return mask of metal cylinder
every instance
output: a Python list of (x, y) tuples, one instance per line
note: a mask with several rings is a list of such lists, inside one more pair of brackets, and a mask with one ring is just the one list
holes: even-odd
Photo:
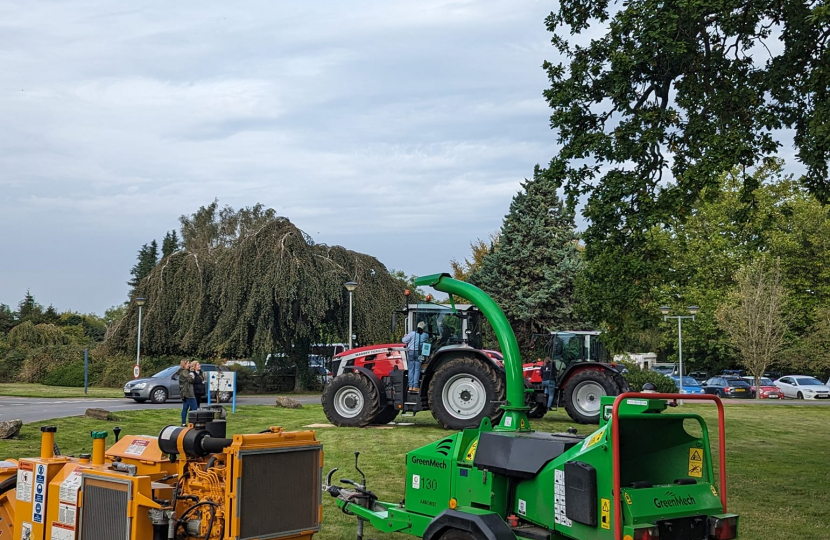
[(92, 443), (92, 465), (100, 465), (104, 464), (106, 444), (106, 438), (108, 434), (106, 431), (91, 431)]
[(40, 457), (43, 459), (49, 459), (54, 457), (55, 434), (57, 430), (57, 426), (44, 426), (40, 428), (42, 433), (41, 444), (41, 448)]
[(206, 428), (212, 437), (219, 438), (225, 438), (227, 433), (225, 420), (214, 420), (206, 423)]

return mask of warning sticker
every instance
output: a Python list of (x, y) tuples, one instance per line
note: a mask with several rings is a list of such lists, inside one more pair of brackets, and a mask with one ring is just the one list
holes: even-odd
[(518, 511), (520, 515), (526, 515), (527, 511), (527, 508), (526, 501), (522, 499), (518, 499)]
[(59, 503), (58, 516), (58, 522), (69, 526), (74, 527), (76, 518), (76, 506), (72, 504)]
[(466, 454), (465, 459), (467, 461), (471, 461), (474, 459), (477, 448), (478, 440), (477, 440), (472, 443), (472, 444)]
[(17, 475), (16, 498), (19, 501), (30, 503), (32, 499), (33, 481), (34, 477), (33, 463), (21, 462), (19, 468)]
[(555, 507), (555, 523), (561, 525), (568, 527), (572, 527), (572, 521), (567, 517), (565, 487), (566, 487), (564, 470), (556, 469), (555, 472), (555, 495), (554, 499)]
[(31, 540), (32, 536), (32, 524), (27, 522), (23, 522), (21, 529), (21, 540)]
[(689, 448), (688, 476), (700, 478), (702, 477), (703, 460), (703, 451), (699, 448)]
[(416, 489), (420, 489), (420, 475), (414, 474), (413, 473), (412, 480), (412, 488), (418, 490)]
[(74, 528), (57, 522), (52, 522), (52, 524), (50, 540), (75, 540), (75, 533)]
[(711, 492), (712, 492), (715, 497), (718, 497), (718, 494), (716, 489), (714, 485), (710, 485)]
[(602, 497), (601, 502), (601, 518), (600, 522), (603, 529), (610, 530), (610, 500)]
[(162, 432), (160, 436), (161, 439), (168, 440), (176, 429), (180, 429), (176, 426), (171, 426), (173, 425), (166, 427)]
[(80, 487), (82, 479), (82, 472), (80, 469), (76, 469), (61, 483), (59, 493), (59, 499), (61, 501), (73, 504), (77, 504), (77, 499), (78, 491)]
[(32, 509), (32, 521), (35, 523), (44, 523), (45, 501), (46, 469), (45, 465), (41, 464), (37, 464), (35, 478), (35, 491), (34, 495), (35, 499)]
[(625, 500), (628, 505), (632, 505), (633, 503), (631, 498), (627, 491), (626, 493), (625, 491), (624, 496)]
[(583, 451), (600, 442), (603, 438), (605, 434), (606, 427), (603, 427), (598, 430), (590, 437), (585, 439), (582, 449)]
[(139, 456), (143, 454), (146, 449), (148, 448), (150, 441), (141, 439), (135, 439), (127, 448), (124, 453), (127, 454)]

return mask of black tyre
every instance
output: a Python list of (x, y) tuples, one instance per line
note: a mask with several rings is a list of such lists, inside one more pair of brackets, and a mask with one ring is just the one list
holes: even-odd
[(619, 388), (613, 377), (604, 371), (592, 369), (584, 369), (571, 376), (564, 388), (564, 405), (567, 413), (575, 421), (582, 424), (598, 424), (600, 415), (600, 398), (604, 395), (618, 395)]
[(622, 374), (613, 370), (612, 376), (618, 387), (618, 393), (617, 395), (631, 391), (630, 390), (630, 386), (628, 382)]
[(158, 404), (162, 404), (166, 402), (169, 396), (167, 390), (163, 387), (156, 387), (151, 390), (150, 395), (150, 399), (153, 403)]
[(334, 378), (324, 389), (321, 399), (325, 415), (332, 424), (341, 427), (362, 427), (371, 423), (379, 414), (379, 400), (375, 386), (367, 377), (354, 373), (346, 373)]
[(215, 392), (211, 395), (212, 399), (211, 398), (212, 403), (229, 403), (232, 397), (232, 393), (225, 391), (218, 391), (220, 392)]
[(145, 398), (133, 398), (135, 402), (140, 403), (144, 403), (148, 400)]
[(534, 403), (530, 404), (531, 408), (527, 413), (527, 417), (531, 419), (538, 419), (544, 417), (547, 411), (547, 403)]
[(459, 430), (478, 426), (484, 417), (488, 417), (495, 423), (502, 413), (500, 402), (504, 401), (505, 395), (503, 380), (495, 369), (483, 360), (471, 357), (452, 358), (439, 368), (432, 379), (428, 388), (429, 407), (438, 423), (446, 429)]
[(797, 395), (797, 399), (802, 400), (804, 399), (802, 392), (798, 392)]
[(476, 540), (476, 537), (471, 533), (467, 531), (463, 531), (456, 529), (449, 529), (441, 535), (440, 540)]
[(397, 416), (399, 411), (390, 405), (382, 409), (374, 419), (369, 423), (377, 425), (384, 425), (389, 423), (393, 421)]

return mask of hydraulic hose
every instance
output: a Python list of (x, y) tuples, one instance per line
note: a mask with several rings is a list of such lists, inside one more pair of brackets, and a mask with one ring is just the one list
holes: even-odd
[(457, 295), (467, 299), (480, 309), (492, 326), (503, 353), (507, 388), (507, 404), (502, 407), (506, 411), (497, 429), (509, 431), (530, 431), (530, 425), (525, 412), (530, 409), (525, 404), (521, 356), (515, 335), (504, 313), (497, 303), (482, 290), (468, 283), (451, 278), (448, 273), (417, 277), (413, 283), (417, 286), (429, 286), (439, 291)]

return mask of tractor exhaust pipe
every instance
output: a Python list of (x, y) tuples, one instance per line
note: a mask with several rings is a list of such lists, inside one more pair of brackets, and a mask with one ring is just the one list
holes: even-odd
[(530, 431), (530, 425), (526, 413), (530, 409), (525, 404), (521, 356), (514, 332), (502, 310), (495, 301), (480, 289), (468, 283), (454, 279), (447, 273), (417, 277), (413, 283), (417, 286), (429, 286), (439, 291), (460, 296), (468, 300), (478, 307), (492, 326), (503, 353), (507, 387), (506, 392), (507, 404), (502, 407), (505, 412), (499, 424), (495, 429), (499, 431)]

